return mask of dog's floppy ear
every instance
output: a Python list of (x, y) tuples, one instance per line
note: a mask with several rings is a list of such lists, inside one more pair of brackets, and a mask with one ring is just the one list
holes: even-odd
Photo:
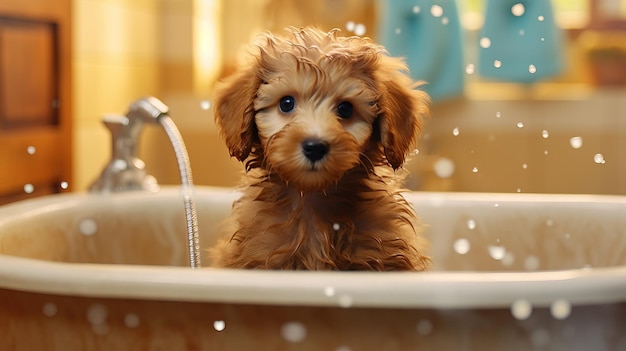
[(420, 84), (411, 84), (410, 79), (396, 69), (392, 71), (383, 72), (378, 76), (379, 92), (378, 104), (379, 110), (378, 122), (380, 129), (380, 138), (387, 161), (394, 169), (400, 168), (408, 155), (416, 145), (418, 137), (421, 131), (423, 118), (428, 114), (430, 99), (426, 93), (415, 88)]
[(231, 155), (232, 156), (243, 162), (249, 155), (253, 147), (260, 145), (254, 119), (255, 115), (254, 104), (258, 88), (261, 83), (253, 69), (247, 69), (245, 70), (240, 70), (218, 83), (215, 90), (214, 101), (215, 111), (214, 109), (215, 120), (220, 128), (222, 137), (223, 137)]

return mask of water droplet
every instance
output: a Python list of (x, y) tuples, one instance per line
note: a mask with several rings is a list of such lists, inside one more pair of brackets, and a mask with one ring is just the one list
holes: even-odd
[(488, 245), (487, 249), (488, 249), (489, 256), (495, 260), (499, 261), (503, 259), (506, 253), (506, 250), (504, 246), (496, 245)]
[(359, 23), (355, 25), (354, 29), (354, 33), (359, 36), (361, 36), (365, 35), (366, 31), (366, 27), (364, 24), (360, 23)]
[(340, 224), (338, 223), (333, 223), (332, 227), (334, 231), (338, 231), (340, 228)]
[(289, 342), (293, 343), (297, 343), (302, 341), (306, 338), (307, 330), (303, 323), (297, 322), (287, 322), (282, 326), (281, 331), (281, 336)]
[(546, 139), (549, 138), (549, 134), (548, 130), (544, 130), (546, 129), (542, 130), (541, 134), (542, 138)]
[(396, 28), (395, 30), (395, 34), (399, 35), (400, 33), (401, 35), (402, 29), (400, 28)]
[(463, 255), (467, 254), (470, 250), (471, 249), (471, 245), (468, 239), (464, 238), (459, 238), (454, 242), (453, 247), (454, 251), (459, 254)]
[(140, 323), (140, 319), (138, 315), (134, 313), (129, 313), (125, 315), (124, 320), (124, 325), (128, 328), (136, 328), (138, 327)]
[(28, 183), (24, 185), (23, 189), (25, 193), (29, 194), (33, 193), (35, 189), (33, 184)]
[(475, 65), (470, 63), (470, 64), (467, 65), (465, 69), (466, 74), (471, 75), (475, 73)]
[(491, 42), (490, 38), (486, 37), (482, 37), (479, 41), (479, 43), (480, 47), (485, 48), (489, 48), (491, 46)]
[(499, 68), (502, 67), (502, 62), (499, 60), (494, 60), (493, 64), (495, 68)]
[(525, 11), (525, 7), (524, 4), (520, 3), (517, 3), (512, 6), (511, 11), (513, 15), (518, 17), (524, 15)]
[(513, 302), (511, 306), (511, 313), (515, 319), (520, 320), (525, 320), (529, 318), (532, 313), (532, 305), (529, 301), (522, 299)]
[(477, 167), (473, 167), (472, 172), (474, 173), (478, 173), (478, 168)]
[(535, 256), (531, 255), (527, 257), (524, 262), (524, 267), (529, 271), (536, 271), (539, 267), (540, 263), (538, 258)]
[(535, 65), (531, 64), (530, 64), (528, 68), (529, 73), (533, 74), (536, 73), (537, 70)]
[(213, 324), (213, 328), (217, 331), (220, 332), (224, 330), (225, 328), (225, 321), (223, 320), (215, 320)]
[(539, 22), (540, 20), (540, 22), (544, 21), (545, 17), (543, 15), (539, 15), (537, 18)]
[(468, 229), (473, 230), (476, 228), (476, 221), (472, 219), (470, 219), (467, 221), (467, 225)]
[(48, 317), (53, 317), (57, 314), (58, 310), (56, 304), (50, 302), (44, 304), (42, 310), (43, 314)]
[(200, 102), (200, 106), (202, 110), (209, 110), (211, 106), (211, 105), (210, 101), (206, 100), (204, 100)]
[(420, 13), (421, 12), (421, 8), (418, 6), (413, 6), (412, 10), (414, 14)]
[(526, 170), (528, 167), (527, 163), (523, 163), (522, 165), (522, 169)]
[(335, 294), (336, 292), (334, 287), (332, 286), (328, 286), (324, 288), (324, 295), (328, 297), (332, 297), (336, 295)]
[(576, 149), (580, 149), (583, 145), (583, 141), (582, 137), (578, 136), (568, 139), (572, 148)]
[(569, 317), (571, 313), (571, 305), (567, 300), (563, 299), (558, 299), (553, 302), (550, 307), (551, 315), (552, 313), (553, 318), (560, 320), (563, 320)]
[(423, 319), (418, 322), (417, 326), (417, 330), (418, 334), (423, 335), (421, 336), (428, 335), (434, 330), (433, 324), (430, 320), (426, 319)]
[(433, 165), (433, 170), (436, 176), (442, 179), (446, 179), (451, 177), (454, 173), (455, 169), (455, 164), (451, 159), (444, 157), (439, 157)]
[(355, 22), (351, 21), (350, 21), (346, 23), (346, 29), (351, 32), (353, 32), (355, 30), (355, 26), (356, 26)]
[(36, 147), (34, 146), (28, 146), (27, 149), (27, 153), (30, 155), (34, 155), (36, 152)]
[(78, 227), (80, 233), (84, 235), (90, 236), (96, 233), (98, 228), (98, 226), (95, 220), (91, 219), (84, 219), (79, 222)]
[(516, 123), (517, 128), (524, 128), (524, 124), (523, 122), (520, 122)]
[(439, 5), (432, 5), (430, 11), (432, 16), (437, 17), (441, 17), (443, 14), (443, 8)]
[(606, 162), (603, 155), (600, 153), (598, 153), (594, 155), (594, 162), (597, 164), (605, 164)]
[(455, 127), (452, 131), (453, 136), (458, 136), (460, 133), (459, 128), (457, 127)]

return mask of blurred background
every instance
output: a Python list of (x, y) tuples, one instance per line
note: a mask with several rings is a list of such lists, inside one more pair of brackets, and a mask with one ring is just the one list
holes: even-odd
[[(407, 185), (412, 190), (512, 192), (626, 194), (626, 0), (461, 0), (455, 1), (395, 0), (42, 0), (4, 0), (0, 5), (0, 202), (57, 192), (87, 190), (111, 157), (111, 137), (101, 122), (102, 115), (125, 113), (129, 103), (142, 96), (154, 95), (166, 103), (187, 145), (196, 184), (226, 186), (238, 185), (244, 166), (230, 158), (214, 124), (211, 109), (211, 92), (216, 81), (234, 70), (243, 45), (265, 30), (280, 32), (287, 26), (315, 25), (323, 29), (339, 28), (347, 35), (367, 36), (387, 46), (392, 55), (405, 56), (415, 79), (428, 81), (426, 89), (434, 98), (432, 111), (417, 150), (406, 167), (412, 174)], [(142, 135), (139, 154), (160, 184), (178, 184), (180, 180), (172, 148), (161, 128), (148, 126)]]

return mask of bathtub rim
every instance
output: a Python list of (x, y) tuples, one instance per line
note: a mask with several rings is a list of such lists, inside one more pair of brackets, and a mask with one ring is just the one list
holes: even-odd
[[(195, 270), (186, 267), (64, 263), (0, 255), (0, 288), (50, 294), (91, 297), (273, 305), (298, 305), (338, 307), (412, 308), (507, 308), (515, 301), (525, 300), (536, 306), (548, 306), (556, 300), (563, 299), (573, 304), (602, 304), (626, 301), (626, 267), (585, 268), (572, 270), (525, 272), (430, 272), (426, 273), (366, 272), (291, 272), (231, 270), (210, 268)], [(539, 200), (563, 203), (593, 202), (626, 205), (626, 197), (610, 195), (455, 193), (419, 193), (407, 193), (407, 200), (430, 201), (431, 206), (443, 206), (448, 201), (484, 201), (504, 204), (508, 201), (533, 203)], [(70, 193), (23, 201), (0, 207), (0, 225), (23, 216), (75, 206), (87, 198), (91, 199), (94, 194)], [(196, 187), (196, 194), (216, 193), (220, 201), (233, 201), (238, 195), (232, 188)], [(135, 193), (101, 195), (115, 200), (142, 199), (147, 193)], [(179, 187), (167, 187), (159, 192), (163, 196), (179, 197)]]

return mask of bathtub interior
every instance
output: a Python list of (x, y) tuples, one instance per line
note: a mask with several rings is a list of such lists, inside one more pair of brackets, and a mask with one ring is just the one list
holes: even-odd
[[(424, 224), (424, 235), (430, 243), (429, 252), (436, 271), (526, 271), (574, 269), (588, 267), (608, 267), (626, 264), (626, 217), (621, 215), (626, 211), (626, 203), (619, 197), (510, 194), (506, 195), (422, 193), (408, 193), (407, 197), (414, 205)], [(40, 200), (32, 200), (6, 207), (0, 222), (0, 254), (44, 260), (72, 263), (93, 263), (142, 265), (187, 266), (186, 230), (182, 199), (175, 187), (153, 194), (133, 193), (109, 195), (58, 195)], [(196, 194), (200, 238), (204, 265), (208, 263), (205, 250), (217, 241), (220, 224), (230, 211), (231, 205), (237, 194), (229, 190), (198, 187)]]

